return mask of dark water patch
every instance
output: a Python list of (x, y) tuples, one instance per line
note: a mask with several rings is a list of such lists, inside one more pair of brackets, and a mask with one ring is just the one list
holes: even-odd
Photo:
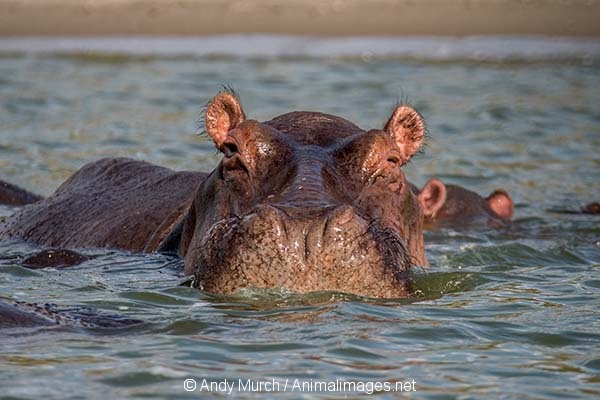
[(600, 358), (593, 358), (589, 360), (587, 360), (581, 365), (585, 368), (590, 369), (597, 372), (600, 372)]
[(48, 141), (39, 139), (34, 141), (35, 144), (41, 148), (50, 149), (54, 151), (67, 151), (71, 150), (72, 151), (78, 148), (78, 145), (72, 142), (68, 141)]
[(87, 286), (76, 287), (71, 289), (71, 291), (89, 294), (92, 293), (103, 293), (103, 292), (106, 288), (102, 285), (85, 285)]
[(486, 113), (493, 119), (500, 121), (507, 121), (511, 119), (512, 110), (508, 107), (499, 105), (488, 105), (486, 108)]
[(128, 291), (121, 294), (120, 297), (134, 302), (138, 304), (142, 304), (146, 306), (155, 307), (176, 307), (192, 303), (190, 300), (156, 292), (142, 292)]
[(30, 98), (25, 98), (13, 99), (9, 102), (4, 102), (3, 107), (8, 113), (13, 113), (18, 115), (22, 115), (32, 117), (36, 117), (38, 112), (42, 109), (48, 104), (48, 100), (44, 98), (38, 97), (34, 97)]
[(415, 282), (414, 286), (417, 298), (422, 299), (431, 299), (438, 298), (447, 294), (470, 290), (487, 281), (483, 276), (476, 273), (462, 272), (433, 272), (427, 274), (419, 275), (415, 278)]
[(158, 151), (164, 156), (169, 157), (183, 157), (186, 155), (180, 149), (176, 148), (162, 148)]
[(532, 247), (535, 243), (525, 244), (524, 241), (510, 243), (489, 245), (468, 245), (456, 253), (447, 257), (449, 265), (480, 265), (484, 266), (492, 264), (504, 264), (515, 265), (521, 267), (534, 267), (542, 265), (551, 266), (559, 266), (578, 264), (585, 264), (585, 260), (579, 257), (571, 251), (565, 250), (562, 246), (554, 247), (554, 244), (539, 242), (535, 244), (537, 248)]
[(505, 343), (517, 343), (529, 346), (537, 346), (551, 348), (558, 348), (582, 346), (587, 346), (591, 343), (596, 342), (599, 338), (597, 334), (565, 330), (557, 330), (550, 328), (546, 328), (556, 332), (542, 332), (534, 328), (526, 328), (518, 324), (514, 324), (492, 320), (476, 320), (474, 321), (469, 321), (469, 325), (478, 332), (479, 337), (489, 340), (495, 341), (499, 340)]
[(23, 277), (23, 278), (35, 276), (38, 277), (42, 275), (41, 273), (38, 273), (30, 269), (17, 265), (9, 265), (7, 266), (1, 266), (0, 271), (2, 275), (11, 276), (16, 278)]
[(168, 381), (170, 379), (159, 374), (155, 374), (143, 372), (139, 373), (130, 373), (122, 375), (112, 378), (108, 378), (102, 379), (102, 382), (107, 384), (111, 386), (122, 387), (131, 387), (142, 386), (146, 385), (148, 381), (158, 383)]
[(123, 147), (128, 147), (139, 146), (140, 144), (139, 142), (131, 140), (127, 135), (127, 133), (130, 129), (130, 127), (124, 124), (120, 124), (114, 127), (116, 131), (125, 133), (123, 136), (113, 136), (101, 142), (101, 145), (110, 146)]
[(590, 287), (592, 289), (600, 289), (600, 279), (590, 279), (583, 282), (583, 285)]
[[(154, 331), (156, 333), (163, 333), (173, 335), (185, 336), (202, 334), (204, 332), (210, 327), (210, 324), (201, 321), (193, 320), (177, 320), (169, 324)], [(207, 354), (203, 354), (201, 359), (206, 360), (210, 360), (210, 358)], [(222, 354), (220, 358), (222, 359)]]

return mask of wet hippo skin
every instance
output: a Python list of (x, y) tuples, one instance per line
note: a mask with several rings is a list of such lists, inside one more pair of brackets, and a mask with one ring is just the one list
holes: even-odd
[(576, 209), (556, 208), (546, 210), (554, 213), (567, 214), (575, 214), (596, 215), (600, 215), (600, 202), (593, 202), (580, 206)]
[(13, 206), (20, 206), (32, 203), (42, 199), (42, 197), (38, 195), (29, 192), (10, 183), (0, 180), (0, 204), (8, 205)]
[(89, 257), (67, 249), (46, 249), (24, 259), (21, 264), (24, 267), (31, 269), (37, 269), (49, 267), (55, 268), (59, 268), (73, 266), (89, 260)]
[(19, 328), (46, 327), (62, 326), (96, 328), (121, 328), (142, 323), (142, 321), (121, 316), (97, 311), (88, 307), (61, 307), (57, 305), (48, 303), (31, 303), (4, 298), (0, 297), (0, 329)]
[(194, 172), (176, 172), (144, 162), (125, 158), (109, 158), (87, 164), (61, 185), (54, 194), (43, 200), (24, 207), (0, 224), (0, 237), (16, 237), (49, 247), (64, 248), (108, 247), (136, 251), (155, 250), (189, 207), (195, 189), (206, 175)]
[(582, 213), (589, 214), (596, 214), (596, 215), (600, 214), (600, 202), (594, 202), (586, 205), (582, 207)]
[(54, 248), (108, 247), (139, 252), (173, 251), (184, 259), (184, 273), (194, 275), (194, 286), (213, 293), (231, 293), (246, 287), (281, 288), (299, 292), (333, 290), (373, 297), (396, 298), (411, 294), (410, 268), (413, 264), (426, 265), (422, 232), (423, 215), (417, 197), (412, 193), (400, 168), (420, 149), (425, 133), (423, 120), (415, 110), (405, 105), (398, 105), (383, 128), (366, 131), (341, 117), (315, 112), (292, 112), (264, 122), (248, 119), (236, 96), (227, 92), (218, 95), (208, 105), (205, 113), (206, 131), (224, 158), (210, 174), (190, 171), (178, 172), (140, 161), (122, 158), (103, 159), (84, 166), (65, 182), (48, 198), (24, 207), (0, 224), (0, 238), (16, 238)]

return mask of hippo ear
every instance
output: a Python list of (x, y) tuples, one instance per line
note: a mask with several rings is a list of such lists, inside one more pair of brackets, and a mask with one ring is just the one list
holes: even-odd
[(232, 93), (224, 92), (213, 98), (208, 105), (205, 112), (205, 116), (206, 130), (214, 142), (217, 148), (220, 149), (229, 132), (246, 119), (246, 117), (238, 99)]
[(425, 125), (423, 120), (419, 113), (411, 107), (407, 105), (401, 105), (396, 107), (390, 118), (386, 124), (384, 130), (394, 138), (400, 150), (403, 164), (409, 161), (412, 156), (418, 151), (421, 146), (425, 136)]
[(514, 204), (511, 198), (506, 191), (500, 189), (496, 189), (491, 195), (486, 198), (486, 200), (489, 206), (495, 213), (504, 218), (509, 220), (512, 218), (514, 210)]
[(441, 181), (437, 179), (430, 179), (417, 196), (423, 212), (426, 217), (434, 218), (438, 211), (442, 208), (446, 201), (447, 195), (446, 185)]

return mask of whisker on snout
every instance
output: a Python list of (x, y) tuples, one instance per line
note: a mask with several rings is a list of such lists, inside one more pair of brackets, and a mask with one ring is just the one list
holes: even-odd
[(382, 255), (384, 264), (386, 267), (391, 269), (396, 279), (400, 282), (406, 282), (410, 281), (410, 269), (413, 264), (413, 259), (409, 252), (406, 244), (403, 238), (392, 229), (384, 226), (378, 220), (373, 220), (369, 223), (367, 231), (378, 247), (378, 249)]

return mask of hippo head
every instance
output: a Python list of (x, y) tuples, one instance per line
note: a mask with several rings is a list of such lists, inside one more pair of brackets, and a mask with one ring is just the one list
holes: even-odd
[(497, 189), (488, 196), (484, 198), (477, 193), (457, 185), (445, 184), (438, 179), (430, 179), (420, 191), (416, 186), (409, 184), (413, 191), (417, 196), (424, 214), (424, 229), (475, 227), (479, 226), (500, 227), (510, 223), (514, 210), (514, 204), (508, 193), (502, 189)]
[(410, 268), (412, 264), (425, 265), (422, 230), (422, 212), (400, 169), (421, 146), (425, 133), (423, 120), (415, 110), (405, 104), (396, 107), (384, 128), (365, 131), (345, 119), (317, 112), (292, 112), (265, 122), (247, 119), (237, 98), (232, 93), (221, 93), (208, 104), (206, 111), (206, 130), (223, 156), (222, 161), (200, 186), (183, 227), (180, 245), (186, 273), (195, 275), (194, 286), (214, 293), (231, 293), (245, 287), (282, 288), (298, 292), (326, 290), (339, 291), (372, 297), (398, 298), (410, 295)]

